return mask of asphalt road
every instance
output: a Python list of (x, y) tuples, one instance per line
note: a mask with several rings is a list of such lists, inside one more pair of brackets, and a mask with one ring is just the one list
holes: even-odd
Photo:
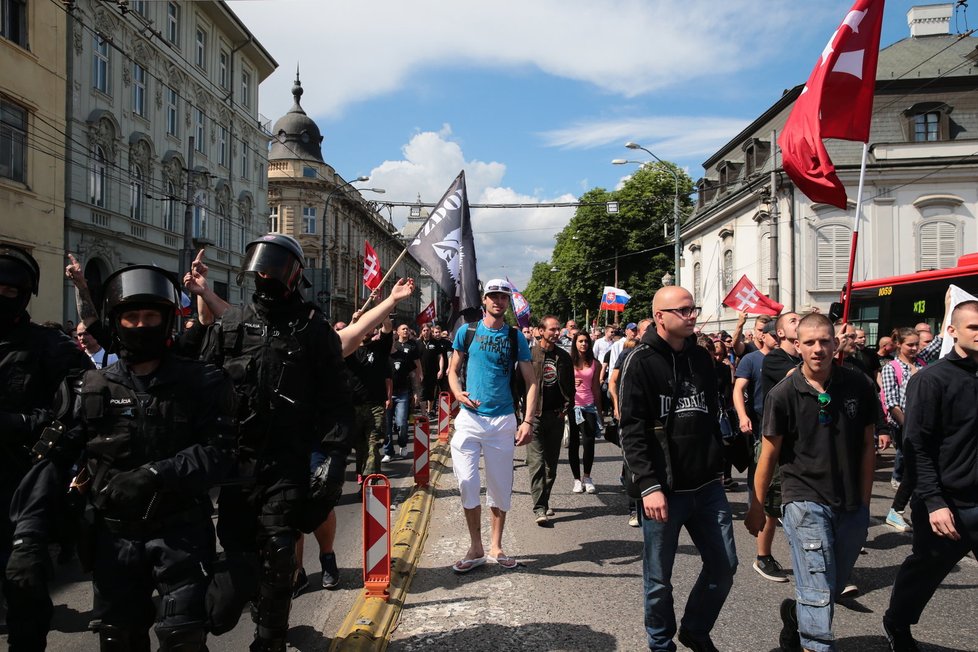
[[(468, 542), (454, 476), (443, 475), (423, 559), (389, 649), (393, 652), (410, 652), (435, 647), (446, 650), (531, 650), (538, 652), (647, 649), (643, 624), (641, 530), (627, 526), (627, 502), (618, 485), (621, 463), (618, 448), (600, 441), (593, 475), (599, 494), (572, 494), (570, 469), (562, 460), (551, 505), (557, 511), (550, 528), (539, 527), (533, 521), (525, 464), (517, 462), (514, 506), (508, 517), (504, 548), (523, 563), (514, 571), (490, 564), (459, 576), (449, 566), (465, 552)], [(881, 651), (888, 649), (879, 628), (896, 571), (909, 551), (910, 537), (882, 524), (894, 492), (889, 485), (890, 455), (882, 457), (875, 487), (867, 554), (860, 557), (853, 575), (862, 595), (837, 606), (834, 626), (841, 651)], [(735, 536), (740, 563), (733, 588), (712, 636), (720, 651), (775, 651), (781, 625), (777, 610), (782, 599), (793, 596), (793, 584), (772, 583), (752, 570), (756, 542), (742, 525), (747, 490), (740, 475), (741, 487), (728, 494), (735, 516)], [(958, 566), (932, 600), (915, 632), (925, 651), (978, 650), (978, 563), (969, 556)], [(676, 561), (673, 580), (677, 610), (681, 610), (701, 565), (695, 549), (684, 533)], [(782, 532), (777, 533), (774, 556), (790, 568), (790, 553)], [(484, 517), (483, 536), (488, 537), (488, 518)]]

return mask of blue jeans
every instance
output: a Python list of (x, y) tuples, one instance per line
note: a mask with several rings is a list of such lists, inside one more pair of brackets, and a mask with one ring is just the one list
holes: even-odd
[(796, 586), (797, 614), (802, 647), (817, 652), (835, 651), (835, 638), (832, 632), (835, 599), (849, 577), (866, 539), (869, 517), (868, 507), (864, 506), (851, 512), (808, 501), (796, 501), (783, 505), (783, 526), (790, 544)]
[(398, 446), (403, 447), (407, 446), (408, 438), (408, 418), (411, 396), (410, 390), (405, 390), (392, 394), (392, 407), (387, 410), (386, 429), (386, 435), (384, 445), (384, 455), (394, 455), (394, 436), (396, 428)]
[(672, 640), (677, 631), (671, 579), (681, 527), (685, 527), (703, 560), (703, 567), (689, 595), (681, 626), (697, 637), (706, 636), (712, 630), (732, 585), (738, 562), (735, 548), (731, 512), (723, 487), (718, 480), (695, 491), (668, 494), (668, 520), (664, 523), (646, 518), (642, 520), (644, 539), (643, 572), (645, 599), (645, 625), (650, 649), (674, 652), (677, 648)]

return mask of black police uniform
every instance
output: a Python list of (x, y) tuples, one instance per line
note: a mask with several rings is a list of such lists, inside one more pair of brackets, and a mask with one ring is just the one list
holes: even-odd
[[(340, 339), (316, 306), (302, 301), (295, 291), (273, 300), (262, 298), (261, 289), (249, 306), (229, 308), (207, 333), (202, 354), (206, 360), (222, 365), (234, 383), (238, 401), (237, 412), (240, 429), (237, 479), (222, 488), (218, 503), (218, 536), (229, 562), (237, 568), (256, 555), (261, 558), (256, 596), (249, 592), (242, 581), (214, 585), (213, 632), (226, 631), (233, 627), (245, 601), (254, 599), (257, 630), (253, 650), (284, 650), (291, 604), (297, 530), (309, 532), (324, 520), (341, 492), (345, 460), (350, 448), (347, 433), (352, 414)], [(322, 500), (311, 500), (309, 459), (313, 449), (322, 449), (332, 470), (328, 495)], [(272, 242), (262, 246), (280, 248), (277, 241), (287, 237), (275, 234), (265, 237)], [(245, 264), (245, 271), (256, 256), (252, 251)], [(317, 499), (322, 488), (313, 477)], [(299, 245), (293, 241), (284, 243), (291, 250)]]
[[(104, 312), (113, 319), (120, 307), (155, 307), (171, 315), (156, 332), (161, 350), (139, 361), (159, 360), (159, 365), (149, 375), (135, 376), (124, 343), (120, 348), (120, 361), (104, 369), (87, 372), (77, 385), (74, 412), (76, 425), (64, 435), (42, 441), (50, 447), (20, 485), (10, 514), (16, 519), (15, 545), (43, 546), (53, 515), (46, 506), (51, 497), (65, 493), (73, 465), (84, 455), (83, 511), (79, 555), (84, 566), (93, 570), (95, 628), (100, 636), (100, 649), (106, 652), (149, 651), (149, 629), (155, 622), (161, 650), (187, 652), (205, 650), (207, 623), (205, 599), (215, 547), (209, 489), (226, 475), (232, 465), (235, 440), (232, 385), (219, 368), (171, 354), (162, 343), (172, 324), (173, 301), (161, 304), (144, 301), (127, 302), (126, 293), (133, 290), (131, 274), (114, 286), (112, 276), (106, 282), (107, 290), (122, 288), (121, 300)], [(135, 268), (149, 278), (162, 276), (150, 267)], [(158, 590), (161, 603), (158, 616), (152, 595)], [(164, 277), (175, 297), (177, 287)]]
[[(63, 418), (70, 413), (71, 404), (68, 380), (94, 367), (87, 356), (61, 331), (32, 323), (26, 308), (31, 293), (37, 294), (39, 270), (36, 262), (27, 252), (15, 247), (0, 246), (0, 284), (18, 287), (21, 293), (16, 299), (0, 298), (0, 511), (0, 568), (4, 568), (11, 551), (13, 524), (9, 517), (9, 508), (14, 491), (31, 466), (30, 451), (43, 428), (56, 418)], [(52, 607), (46, 591), (34, 601), (19, 593), (14, 585), (3, 584), (8, 604), (9, 642), (13, 646), (23, 644), (29, 649), (32, 641), (43, 641), (48, 629)]]

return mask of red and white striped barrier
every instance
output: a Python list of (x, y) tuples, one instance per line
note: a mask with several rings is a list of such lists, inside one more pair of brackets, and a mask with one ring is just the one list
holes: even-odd
[(448, 442), (449, 436), (449, 429), (450, 419), (452, 415), (451, 408), (451, 394), (447, 392), (443, 392), (439, 394), (438, 409), (438, 421), (437, 425), (439, 442), (444, 443)]
[(372, 474), (365, 478), (363, 484), (363, 521), (364, 583), (366, 596), (388, 600), (391, 577), (390, 521), (391, 487), (389, 479), (381, 474)]
[(414, 475), (416, 487), (427, 487), (429, 483), (430, 473), (430, 460), (429, 453), (430, 431), (429, 422), (427, 418), (423, 416), (416, 416), (414, 423)]
[(450, 411), (452, 417), (456, 417), (458, 413), (460, 408), (460, 404), (456, 397), (449, 391)]

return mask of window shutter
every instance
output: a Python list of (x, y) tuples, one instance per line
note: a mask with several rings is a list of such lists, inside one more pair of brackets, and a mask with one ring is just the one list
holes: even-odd
[(918, 270), (937, 269), (942, 269), (955, 266), (958, 251), (957, 234), (957, 228), (953, 223), (945, 221), (930, 222), (922, 226), (919, 231)]
[(829, 225), (816, 230), (816, 289), (821, 290), (841, 290), (847, 279), (851, 232), (848, 227), (841, 225)]

